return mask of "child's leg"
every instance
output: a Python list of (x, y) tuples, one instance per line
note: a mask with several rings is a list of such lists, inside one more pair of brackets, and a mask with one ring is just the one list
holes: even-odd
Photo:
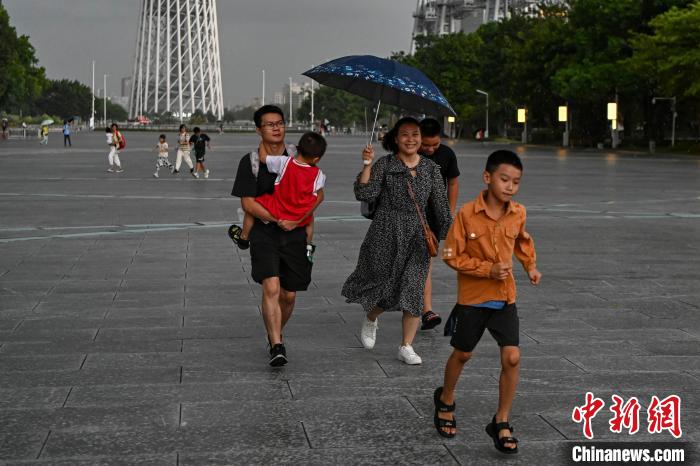
[[(448, 359), (445, 367), (443, 388), (440, 400), (447, 405), (451, 405), (455, 403), (454, 396), (455, 390), (464, 365), (471, 359), (473, 352), (465, 352), (454, 348), (452, 353)], [(438, 417), (447, 420), (454, 420), (454, 412), (438, 412)], [(452, 434), (456, 433), (456, 428), (446, 428), (442, 429), (447, 433)]]
[[(519, 347), (515, 346), (501, 346), (500, 351), (502, 368), (499, 381), (499, 396), (498, 409), (496, 415), (496, 422), (505, 422), (509, 420), (509, 416), (519, 379), (519, 368), (520, 354)], [(504, 429), (499, 432), (499, 437), (506, 437), (513, 435), (508, 429)], [(516, 444), (506, 443), (505, 448), (515, 448)]]
[(313, 244), (314, 224), (313, 220), (305, 226), (306, 240), (307, 244)]

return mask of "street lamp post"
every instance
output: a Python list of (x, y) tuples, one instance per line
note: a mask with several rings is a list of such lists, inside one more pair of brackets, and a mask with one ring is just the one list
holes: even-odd
[(486, 99), (486, 114), (485, 121), (486, 121), (484, 138), (488, 140), (489, 134), (489, 94), (483, 90), (477, 89), (476, 90), (477, 93), (485, 95)]
[(676, 97), (674, 96), (672, 97), (654, 97), (652, 100), (652, 104), (655, 105), (657, 100), (668, 100), (672, 102), (672, 128), (671, 143), (671, 147), (675, 147), (675, 140), (676, 120), (677, 116), (676, 105)]
[(103, 91), (104, 93), (103, 98), (103, 118), (105, 126), (107, 125), (107, 89), (106, 87), (108, 74), (104, 74)]
[(289, 77), (289, 127), (292, 127), (293, 123), (293, 106), (292, 97), (293, 99), (292, 92), (292, 77)]
[(310, 114), (311, 122), (311, 129), (313, 132), (315, 125), (314, 102), (314, 82), (315, 81), (311, 80), (311, 110)]

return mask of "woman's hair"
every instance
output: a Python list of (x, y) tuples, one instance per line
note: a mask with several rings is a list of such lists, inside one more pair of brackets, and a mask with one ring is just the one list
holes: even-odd
[(111, 128), (116, 128), (118, 130), (119, 128), (117, 124), (116, 123), (112, 123), (110, 127)]
[(182, 132), (183, 129), (186, 129), (186, 125), (185, 124), (181, 124), (179, 128), (179, 132)]
[(403, 125), (408, 124), (412, 124), (420, 127), (419, 121), (412, 117), (404, 117), (397, 121), (393, 128), (385, 134), (382, 143), (382, 147), (386, 150), (392, 153), (397, 153), (399, 149), (398, 144), (396, 140), (399, 130)]

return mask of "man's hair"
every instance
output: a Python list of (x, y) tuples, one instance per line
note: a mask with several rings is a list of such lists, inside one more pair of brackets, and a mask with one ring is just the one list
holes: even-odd
[(403, 125), (408, 124), (414, 124), (420, 126), (419, 122), (415, 118), (411, 117), (404, 117), (397, 121), (393, 128), (385, 134), (382, 140), (382, 147), (386, 150), (396, 155), (399, 149), (398, 144), (395, 139), (397, 138), (399, 130)]
[(199, 127), (195, 127), (193, 130), (194, 133), (197, 133), (201, 131)]
[(327, 143), (324, 137), (314, 132), (306, 132), (301, 137), (297, 145), (297, 150), (302, 156), (311, 158), (322, 157), (325, 153), (327, 147)]
[(513, 166), (521, 171), (523, 171), (522, 161), (516, 153), (508, 150), (497, 150), (488, 156), (485, 170), (490, 173), (494, 173), (500, 165), (505, 164)]
[(256, 127), (260, 128), (262, 123), (262, 117), (266, 114), (272, 113), (277, 114), (281, 116), (284, 122), (284, 114), (282, 110), (278, 106), (272, 105), (264, 105), (257, 110), (256, 110), (253, 117), (254, 121)]
[(161, 134), (159, 137), (159, 139), (164, 139), (164, 140), (166, 139), (166, 135), (165, 134)]
[(421, 135), (427, 137), (441, 136), (442, 131), (442, 127), (438, 120), (431, 118), (424, 118), (420, 123)]
[(111, 131), (111, 127), (106, 127), (105, 129), (107, 133), (111, 133), (112, 129)]

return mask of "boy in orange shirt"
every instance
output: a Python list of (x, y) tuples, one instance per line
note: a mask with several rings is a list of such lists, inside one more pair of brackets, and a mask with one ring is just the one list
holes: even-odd
[(517, 453), (517, 439), (513, 437), (508, 419), (519, 377), (519, 321), (515, 303), (516, 291), (512, 268), (513, 253), (524, 267), (533, 286), (540, 284), (541, 274), (537, 269), (534, 242), (525, 229), (526, 208), (511, 199), (518, 191), (523, 169), (522, 162), (514, 152), (500, 149), (489, 156), (483, 176), (487, 189), (474, 200), (462, 206), (447, 236), (443, 252), (443, 261), (458, 272), (458, 300), (445, 327), (445, 333), (452, 335), (451, 344), (454, 349), (446, 364), (443, 387), (436, 389), (434, 395), (435, 412), (434, 423), (439, 434), (444, 437), (455, 437), (456, 431), (454, 392), (464, 364), (469, 360), (485, 329), (489, 331), (499, 345), (502, 367), (499, 382), (499, 399), (497, 413), (485, 428), (497, 449), (504, 453)]

